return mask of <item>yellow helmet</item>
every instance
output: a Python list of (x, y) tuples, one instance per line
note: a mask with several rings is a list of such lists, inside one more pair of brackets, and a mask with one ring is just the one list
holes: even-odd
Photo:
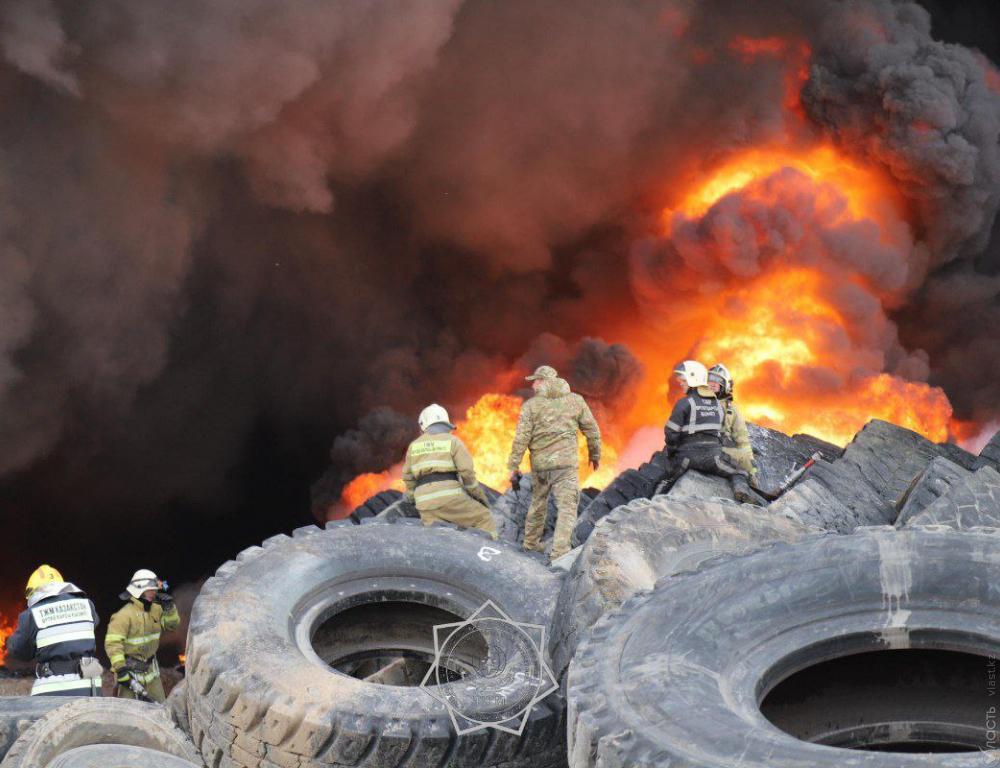
[(59, 571), (48, 565), (42, 565), (32, 573), (28, 581), (26, 588), (26, 597), (30, 597), (33, 592), (42, 586), (49, 583), (62, 582), (63, 578)]

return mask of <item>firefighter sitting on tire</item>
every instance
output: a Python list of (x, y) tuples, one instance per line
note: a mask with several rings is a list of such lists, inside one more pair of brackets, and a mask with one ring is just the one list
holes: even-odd
[(457, 427), (450, 423), (447, 411), (441, 405), (433, 404), (421, 411), (418, 421), (422, 434), (408, 446), (402, 474), (406, 499), (415, 505), (424, 523), (429, 525), (436, 521), (449, 522), (462, 527), (477, 528), (497, 537), (496, 531), (489, 503), (477, 480), (472, 457), (463, 442), (451, 432)]
[(31, 696), (100, 696), (102, 668), (94, 657), (96, 649), (95, 629), (99, 621), (93, 602), (74, 584), (65, 582), (60, 572), (48, 565), (42, 565), (32, 573), (26, 588), (27, 609), (19, 615), (16, 630), (7, 640), (6, 647), (11, 656), (19, 661), (36, 661), (36, 678), (31, 691)]
[(174, 631), (180, 627), (179, 615), (173, 599), (166, 591), (166, 587), (151, 570), (141, 569), (135, 573), (125, 591), (119, 596), (128, 603), (111, 617), (105, 641), (105, 649), (116, 676), (118, 696), (122, 698), (146, 699), (162, 703), (166, 700), (156, 656), (160, 643), (161, 633)]
[(708, 371), (700, 362), (688, 360), (680, 364), (674, 371), (675, 377), (685, 394), (675, 405), (665, 428), (666, 449), (672, 463), (672, 474), (675, 479), (688, 469), (728, 479), (736, 502), (761, 505), (766, 502), (749, 487), (750, 472), (723, 451), (723, 435), (725, 427), (725, 407), (709, 387)]
[(754, 455), (745, 419), (734, 403), (734, 381), (728, 369), (723, 364), (715, 364), (708, 371), (708, 385), (725, 408), (725, 421), (723, 433), (723, 450), (742, 468), (750, 474), (751, 486), (755, 485), (755, 476), (757, 472), (754, 459)]

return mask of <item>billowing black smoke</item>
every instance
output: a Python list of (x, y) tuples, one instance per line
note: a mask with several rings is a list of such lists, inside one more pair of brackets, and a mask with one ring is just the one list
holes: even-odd
[[(926, 351), (931, 381), (947, 388), (960, 417), (986, 420), (997, 415), (1000, 350), (997, 346), (997, 239), (988, 240), (997, 202), (998, 94), (989, 87), (997, 71), (978, 54), (932, 42), (927, 14), (913, 4), (726, 0), (552, 0), (375, 0), (363, 3), (255, 0), (156, 3), (7, 0), (0, 7), (0, 503), (16, 551), (3, 560), (2, 581), (13, 582), (40, 559), (87, 572), (94, 552), (111, 552), (122, 566), (107, 570), (114, 587), (140, 565), (200, 573), (243, 545), (310, 518), (309, 484), (327, 468), (332, 443), (337, 479), (390, 462), (418, 409), (433, 400), (460, 407), (487, 382), (521, 364), (562, 363), (575, 386), (608, 406), (639, 376), (633, 359), (603, 329), (637, 311), (627, 267), (631, 245), (654, 229), (666, 188), (705, 161), (782, 135), (786, 63), (771, 56), (742, 62), (726, 48), (732, 37), (781, 35), (810, 41), (814, 52), (804, 105), (819, 129), (889, 167), (908, 191), (927, 256), (910, 277), (898, 315), (901, 349)], [(871, 39), (873, 23), (887, 40)]]

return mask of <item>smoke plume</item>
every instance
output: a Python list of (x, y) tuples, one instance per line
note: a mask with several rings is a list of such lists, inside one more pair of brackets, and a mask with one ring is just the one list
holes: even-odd
[[(817, 325), (816, 347), (841, 357), (843, 365), (805, 365), (796, 381), (758, 379), (805, 400), (884, 374), (945, 389), (958, 420), (982, 425), (1000, 416), (1000, 261), (995, 216), (1000, 200), (1000, 74), (984, 53), (933, 39), (929, 12), (910, 2), (604, 0), (376, 0), (360, 3), (175, 0), (169, 3), (7, 0), (0, 10), (0, 508), (9, 519), (65, 519), (64, 529), (32, 532), (24, 551), (5, 565), (14, 571), (59, 550), (68, 531), (91, 530), (92, 541), (113, 539), (125, 520), (249, 521), (236, 538), (289, 527), (277, 512), (308, 516), (308, 484), (334, 460), (324, 482), (326, 498), (354, 472), (384, 469), (397, 460), (421, 407), (435, 401), (457, 409), (540, 362), (552, 363), (611, 419), (645, 382), (677, 362), (643, 353), (635, 328), (665, 339), (667, 323), (713, 295), (725, 295), (736, 316), (748, 300), (740, 286), (783, 270), (806, 267), (827, 280), (817, 295), (845, 324)], [(716, 199), (704, 210), (675, 210), (668, 235), (661, 215), (703, 172), (754, 146), (806, 148), (819, 141), (884, 178), (892, 191), (872, 222), (844, 218), (854, 201), (836, 188), (810, 185), (802, 170), (781, 168)], [(206, 548), (229, 535), (201, 534)]]

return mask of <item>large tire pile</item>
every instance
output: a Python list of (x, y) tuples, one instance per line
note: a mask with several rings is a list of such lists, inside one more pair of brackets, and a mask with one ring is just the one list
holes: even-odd
[[(501, 540), (445, 525), (424, 526), (400, 494), (384, 491), (343, 520), (274, 537), (226, 562), (205, 585), (191, 613), (187, 648), (188, 677), (161, 710), (131, 702), (0, 702), (0, 749), (9, 751), (0, 768), (126, 767), (293, 768), (503, 766), (718, 768), (961, 768), (997, 764), (995, 659), (1000, 647), (1000, 434), (977, 456), (882, 422), (872, 422), (842, 451), (812, 438), (751, 427), (762, 493), (772, 498), (783, 478), (817, 452), (821, 459), (791, 490), (765, 507), (736, 504), (725, 481), (691, 473), (657, 496), (666, 467), (662, 453), (581, 501), (576, 551), (550, 568), (520, 549), (531, 484), (490, 497)], [(552, 691), (534, 704), (520, 734), (488, 729), (466, 730), (441, 701), (418, 686), (435, 671), (435, 626), (464, 622), (488, 602), (512, 620), (545, 631), (539, 651), (554, 674)], [(446, 670), (464, 689), (490, 690), (494, 645), (472, 636)]]

